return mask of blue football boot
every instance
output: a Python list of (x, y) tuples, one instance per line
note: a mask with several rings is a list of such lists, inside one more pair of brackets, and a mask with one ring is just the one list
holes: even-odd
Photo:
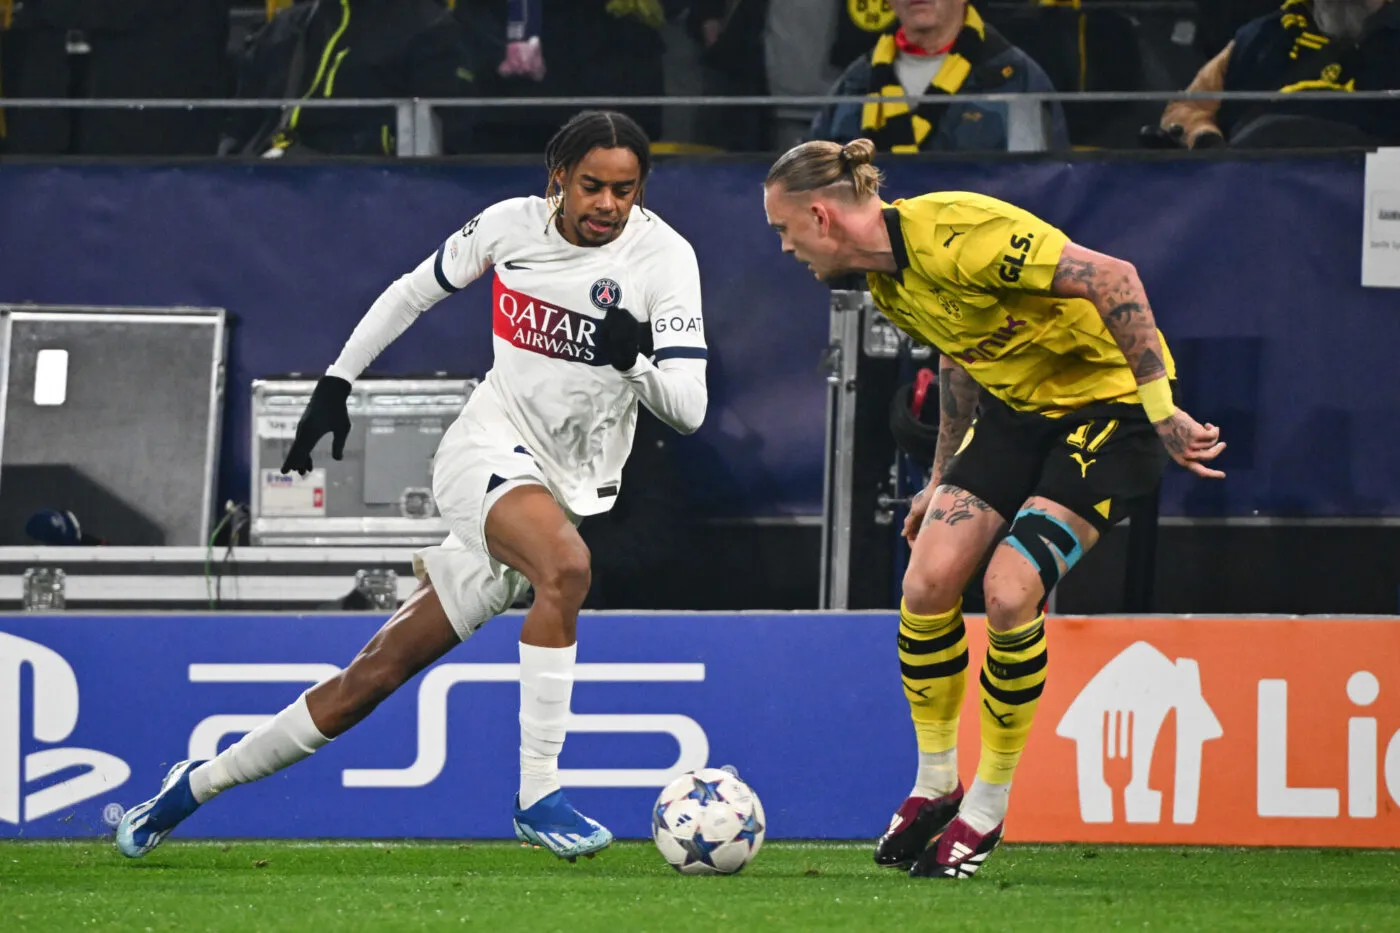
[(204, 761), (188, 760), (175, 764), (167, 774), (157, 796), (126, 811), (116, 829), (115, 843), (118, 850), (130, 859), (143, 856), (160, 844), (167, 834), (199, 807), (190, 788), (189, 773)]
[(547, 849), (560, 858), (573, 862), (580, 856), (592, 857), (613, 842), (613, 834), (606, 828), (575, 810), (561, 790), (556, 790), (522, 811), (517, 795), (514, 816), (514, 827), (517, 837), (526, 843)]

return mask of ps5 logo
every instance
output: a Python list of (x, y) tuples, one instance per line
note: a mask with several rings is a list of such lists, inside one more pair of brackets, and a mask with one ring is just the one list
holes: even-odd
[[(520, 665), (508, 663), (444, 663), (429, 670), (419, 683), (415, 760), (405, 767), (344, 769), (342, 786), (360, 788), (411, 788), (429, 785), (443, 772), (448, 756), (447, 702), (449, 691), (458, 684), (518, 683)], [(572, 714), (568, 733), (668, 734), (679, 746), (675, 763), (658, 768), (560, 768), (559, 781), (565, 787), (663, 787), (680, 774), (706, 766), (709, 753), (708, 737), (699, 722), (684, 714)], [(189, 680), (196, 683), (315, 683), (339, 671), (331, 664), (209, 664), (190, 664)], [(575, 681), (619, 683), (704, 682), (704, 663), (579, 663), (575, 669)], [(212, 758), (229, 736), (253, 730), (272, 717), (265, 714), (217, 714), (200, 721), (190, 733), (188, 758)]]
[[(88, 748), (64, 747), (42, 749), (25, 754), (24, 746), (32, 742), (55, 744), (65, 741), (77, 725), (79, 710), (79, 688), (73, 669), (60, 654), (41, 644), (0, 632), (0, 822), (15, 824), (37, 820), (96, 795), (113, 790), (129, 779), (130, 769), (125, 761), (108, 753)], [(22, 722), (22, 673), (27, 666), (32, 672), (31, 722)], [(74, 767), (87, 767), (86, 771), (25, 794), (26, 787)]]
[[(447, 694), (453, 686), (463, 683), (506, 683), (519, 681), (519, 665), (506, 663), (440, 664), (424, 676), (418, 691), (418, 728), (416, 760), (403, 768), (348, 769), (342, 774), (344, 787), (422, 787), (434, 781), (444, 769), (447, 756)], [(684, 714), (571, 714), (568, 733), (666, 733), (678, 743), (677, 761), (664, 768), (559, 768), (559, 783), (566, 787), (662, 787), (681, 774), (706, 766), (709, 753), (708, 739), (702, 725)], [(701, 682), (705, 677), (704, 663), (580, 663), (575, 668), (575, 682)]]

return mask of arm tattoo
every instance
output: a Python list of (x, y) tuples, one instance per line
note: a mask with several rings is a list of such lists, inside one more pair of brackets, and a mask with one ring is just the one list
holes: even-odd
[(937, 522), (952, 526), (973, 518), (978, 514), (993, 511), (992, 506), (970, 492), (957, 487), (948, 487), (953, 494), (953, 502), (945, 508), (930, 508), (924, 518), (924, 527)]
[(941, 368), (939, 374), (939, 395), (941, 417), (958, 418), (960, 406), (958, 397), (953, 388), (953, 368)]
[(978, 385), (963, 368), (944, 357), (940, 359), (939, 381), (940, 423), (932, 473), (935, 482), (941, 477), (948, 461), (963, 439), (976, 411), (978, 392)]
[(1170, 428), (1165, 432), (1160, 432), (1159, 436), (1171, 456), (1175, 459), (1185, 455), (1190, 447), (1191, 436), (1190, 427), (1179, 418), (1175, 418), (1165, 424)]
[(1057, 266), (1050, 292), (1056, 296), (1085, 298), (1098, 308), (1107, 328), (1122, 351), (1139, 384), (1151, 381), (1166, 374), (1162, 350), (1153, 315), (1140, 280), (1130, 264), (1086, 250), (1071, 244)]
[(1138, 302), (1129, 301), (1118, 305), (1110, 310), (1106, 316), (1120, 326), (1131, 324), (1133, 314), (1141, 314), (1142, 307)]
[(1145, 349), (1139, 360), (1139, 365), (1135, 372), (1140, 381), (1148, 381), (1166, 374), (1166, 368), (1161, 359), (1152, 349)]
[(1077, 286), (1082, 287), (1092, 285), (1096, 272), (1094, 264), (1086, 261), (1070, 258), (1063, 258), (1055, 270), (1052, 285), (1052, 292), (1056, 294), (1066, 294), (1063, 288)]

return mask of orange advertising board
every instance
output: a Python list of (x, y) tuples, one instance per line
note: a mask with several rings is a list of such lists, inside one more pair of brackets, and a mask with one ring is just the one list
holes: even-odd
[[(1031, 736), (1014, 782), (1006, 836), (1011, 841), (1400, 847), (1400, 619), (1191, 617), (1052, 617), (1049, 623), (1049, 672)], [(979, 695), (973, 673), (961, 725), (960, 762), (965, 784), (971, 783), (980, 746)], [(972, 663), (978, 665), (986, 649), (984, 622), (969, 616), (967, 627)]]

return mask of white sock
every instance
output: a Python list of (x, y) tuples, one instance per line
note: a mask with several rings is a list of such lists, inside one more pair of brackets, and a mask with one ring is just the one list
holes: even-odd
[(191, 790), (196, 801), (203, 803), (230, 787), (264, 778), (307, 757), (329, 741), (317, 728), (312, 720), (304, 693), (272, 719), (251, 732), (213, 759), (193, 769), (190, 774)]
[(937, 798), (953, 792), (958, 783), (957, 764), (957, 748), (946, 751), (931, 753), (919, 752), (919, 765), (915, 784), (909, 795), (914, 797)]
[(558, 759), (566, 735), (577, 650), (577, 644), (564, 648), (551, 648), (528, 645), (522, 642), (519, 646), (521, 699), (519, 716), (521, 729), (519, 807), (526, 809), (544, 797), (560, 788), (558, 777)]
[(959, 815), (970, 827), (980, 834), (986, 834), (1004, 820), (1008, 809), (1011, 783), (993, 784), (985, 782), (978, 776), (967, 793), (961, 806)]

